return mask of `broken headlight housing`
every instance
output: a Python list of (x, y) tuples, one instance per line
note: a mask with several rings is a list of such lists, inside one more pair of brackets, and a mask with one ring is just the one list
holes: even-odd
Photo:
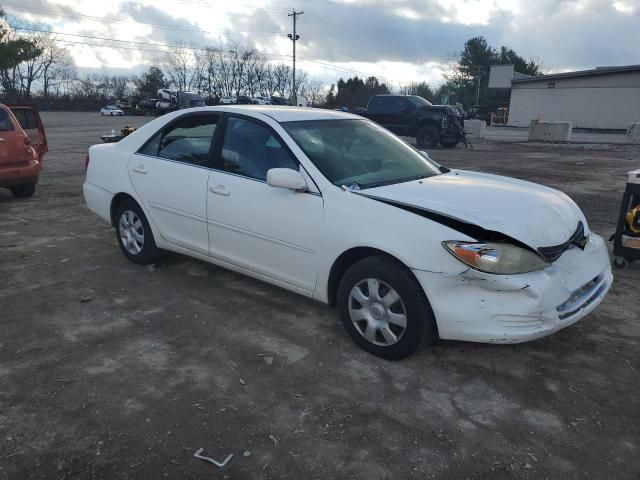
[(459, 260), (473, 268), (480, 271), (493, 274), (513, 274), (526, 273), (544, 268), (550, 264), (541, 257), (532, 251), (509, 243), (485, 242), (445, 241), (443, 245), (449, 252)]

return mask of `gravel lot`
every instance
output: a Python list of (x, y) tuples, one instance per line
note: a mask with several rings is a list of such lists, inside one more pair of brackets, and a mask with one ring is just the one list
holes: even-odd
[[(550, 337), (520, 346), (494, 346), (444, 341), (403, 362), (387, 362), (361, 352), (344, 334), (335, 310), (302, 297), (186, 257), (171, 254), (153, 268), (134, 266), (119, 252), (113, 230), (85, 209), (81, 192), (85, 149), (114, 127), (145, 122), (143, 118), (102, 118), (95, 114), (43, 114), (51, 147), (38, 191), (30, 200), (15, 200), (7, 190), (0, 190), (0, 435), (0, 479), (55, 478), (360, 478), (364, 479), (435, 478), (638, 478), (640, 474), (640, 388), (638, 347), (640, 338), (640, 264), (616, 273), (615, 285), (604, 304), (590, 317)], [(579, 203), (595, 231), (607, 237), (614, 229), (626, 171), (640, 167), (640, 150), (622, 146), (589, 148), (475, 141), (475, 149), (434, 150), (431, 156), (447, 165), (510, 175), (563, 189)], [(192, 457), (199, 447), (218, 461), (235, 454), (223, 470)]]

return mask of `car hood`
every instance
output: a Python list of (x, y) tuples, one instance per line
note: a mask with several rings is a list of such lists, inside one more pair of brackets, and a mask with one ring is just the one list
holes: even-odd
[(525, 181), (488, 174), (459, 170), (454, 170), (448, 173), (414, 181), (362, 190), (360, 193), (370, 198), (401, 207), (408, 207), (436, 214), (508, 236), (533, 248), (552, 246), (566, 242), (576, 230), (579, 220), (587, 227), (584, 217), (578, 206), (566, 195), (560, 191)]

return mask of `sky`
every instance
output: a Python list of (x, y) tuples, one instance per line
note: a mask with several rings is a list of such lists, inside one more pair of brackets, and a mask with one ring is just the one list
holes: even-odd
[[(298, 17), (297, 32), (301, 37), (297, 44), (298, 67), (328, 83), (354, 75), (375, 75), (394, 86), (423, 81), (436, 85), (442, 83), (449, 59), (462, 49), (467, 39), (482, 34), (492, 46), (508, 46), (523, 56), (535, 58), (543, 62), (545, 73), (593, 68), (597, 66), (640, 64), (640, 0), (236, 0), (114, 0), (99, 2), (95, 0), (0, 0), (0, 4), (11, 15), (48, 24), (71, 51), (80, 71), (107, 70), (117, 72), (140, 69), (163, 60), (162, 47), (153, 44), (193, 43), (198, 46), (225, 46), (233, 43), (256, 48), (271, 61), (291, 62), (292, 44), (286, 35), (292, 31), (292, 18), (287, 15), (294, 9), (305, 13)], [(100, 44), (114, 45), (121, 48), (95, 47)]]

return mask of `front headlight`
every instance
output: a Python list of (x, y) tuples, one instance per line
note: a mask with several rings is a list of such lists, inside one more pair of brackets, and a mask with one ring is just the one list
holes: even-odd
[(542, 257), (529, 250), (508, 243), (447, 241), (442, 243), (445, 248), (459, 260), (473, 268), (485, 272), (495, 274), (513, 274), (526, 273), (544, 268), (549, 265)]

